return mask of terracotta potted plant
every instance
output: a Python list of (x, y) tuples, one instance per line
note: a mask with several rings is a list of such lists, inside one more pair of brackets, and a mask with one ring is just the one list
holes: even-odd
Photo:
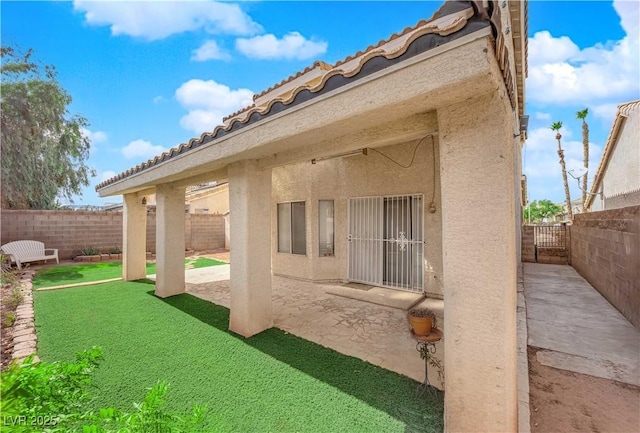
[(427, 307), (417, 307), (409, 310), (407, 316), (415, 335), (420, 336), (424, 336), (430, 334), (432, 328), (437, 328), (437, 321), (435, 313)]

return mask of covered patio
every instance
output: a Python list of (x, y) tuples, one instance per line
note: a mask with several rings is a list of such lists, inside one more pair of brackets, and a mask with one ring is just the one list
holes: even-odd
[[(101, 196), (124, 195), (124, 239), (123, 278), (129, 280), (144, 278), (146, 208), (143, 197), (154, 192), (157, 198), (157, 263), (156, 296), (167, 297), (188, 291), (183, 270), (185, 187), (209, 181), (229, 182), (230, 205), (231, 269), (227, 301), (230, 308), (230, 330), (247, 338), (275, 325), (285, 329), (294, 322), (314, 341), (331, 343), (333, 333), (350, 332), (345, 352), (367, 349), (370, 361), (383, 365), (403, 360), (407, 375), (422, 381), (424, 367), (407, 331), (404, 313), (375, 306), (354, 306), (346, 300), (329, 298), (312, 282), (274, 276), (276, 266), (291, 258), (290, 268), (310, 269), (303, 279), (347, 281), (348, 241), (337, 225), (335, 255), (319, 258), (315, 248), (317, 214), (306, 213), (305, 245), (297, 256), (284, 256), (277, 239), (277, 204), (287, 185), (281, 173), (311, 172), (312, 160), (339, 159), (346, 154), (372, 149), (410, 158), (406, 151), (426, 137), (433, 139), (433, 168), (416, 168), (401, 194), (434, 192), (433, 200), (416, 201), (428, 215), (422, 228), (432, 234), (423, 243), (438, 259), (423, 258), (425, 282), (417, 287), (444, 299), (444, 349), (438, 352), (446, 360), (445, 419), (447, 431), (517, 431), (516, 334), (516, 292), (517, 234), (520, 218), (520, 149), (524, 136), (519, 120), (524, 111), (524, 76), (526, 72), (526, 11), (521, 2), (461, 2), (447, 2), (433, 17), (332, 66), (318, 63), (255, 97), (254, 104), (226, 118), (224, 124), (168, 152), (100, 184), (97, 188)], [(337, 169), (333, 197), (320, 197), (313, 192), (322, 185), (309, 174), (305, 196), (297, 198), (314, 211), (320, 199), (332, 198), (336, 205), (335, 221), (346, 227), (347, 203), (356, 193), (346, 189), (352, 183)], [(362, 160), (363, 184), (395, 185), (403, 177), (390, 169), (379, 169)], [(314, 278), (320, 260), (335, 261), (328, 277)], [(365, 340), (358, 325), (367, 319), (378, 341)], [(294, 299), (298, 298), (317, 307), (317, 316), (306, 316)], [(332, 326), (342, 321), (350, 324), (346, 332)], [(391, 187), (374, 195), (391, 195), (399, 193)], [(393, 241), (404, 245), (405, 238)]]
[[(272, 278), (272, 308), (275, 327), (342, 353), (362, 359), (379, 366), (400, 373), (420, 382), (424, 381), (424, 363), (416, 350), (416, 340), (410, 336), (405, 310), (360, 301), (327, 293), (339, 283), (316, 283), (277, 276)], [(231, 308), (230, 282), (222, 267), (212, 270), (191, 270), (186, 273), (187, 293), (221, 306)], [(443, 323), (443, 300), (427, 299), (420, 303), (436, 312), (439, 323)], [(429, 372), (429, 382), (442, 390), (437, 372), (432, 368)], [(436, 344), (436, 357), (442, 361), (444, 346), (442, 341)]]

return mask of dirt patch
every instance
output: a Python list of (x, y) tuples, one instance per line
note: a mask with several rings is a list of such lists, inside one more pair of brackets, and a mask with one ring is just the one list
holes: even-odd
[(614, 381), (553, 368), (539, 364), (536, 358), (537, 348), (528, 347), (529, 367), (531, 423), (531, 433), (574, 432), (590, 432), (594, 433), (615, 432), (640, 432), (640, 388)]
[(15, 307), (11, 308), (9, 300), (12, 292), (10, 286), (6, 285), (2, 285), (0, 292), (0, 308), (2, 324), (2, 329), (0, 341), (0, 356), (1, 370), (3, 371), (10, 363), (12, 358), (13, 344), (13, 326), (6, 326), (10, 321), (9, 316), (15, 314)]

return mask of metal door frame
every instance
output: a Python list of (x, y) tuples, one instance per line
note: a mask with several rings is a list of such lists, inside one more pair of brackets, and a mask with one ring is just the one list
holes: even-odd
[[(349, 281), (373, 285), (411, 292), (423, 292), (424, 282), (424, 194), (403, 194), (399, 195), (352, 197), (348, 199), (347, 211), (348, 215), (348, 236), (347, 269)], [(408, 222), (412, 233), (398, 233), (398, 237), (383, 238), (384, 227), (389, 224), (388, 217), (385, 213), (385, 202), (391, 199), (407, 199), (410, 203), (407, 214), (396, 215)], [(397, 271), (402, 273), (401, 284), (395, 284), (383, 280), (384, 267), (388, 265), (385, 260), (387, 248), (395, 248), (400, 252), (404, 252), (406, 247), (410, 249), (409, 258), (406, 262), (402, 259)], [(361, 206), (356, 212), (359, 215), (354, 215), (354, 206)], [(359, 226), (353, 219), (358, 217), (361, 219)]]

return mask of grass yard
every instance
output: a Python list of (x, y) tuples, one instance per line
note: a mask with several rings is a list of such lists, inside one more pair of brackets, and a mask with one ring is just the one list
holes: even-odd
[[(122, 277), (122, 261), (115, 261), (113, 262), (102, 262), (67, 265), (62, 265), (38, 270), (33, 282), (34, 289), (72, 284), (98, 281)], [(227, 264), (226, 263), (213, 259), (202, 257), (185, 259), (185, 265), (193, 268), (197, 268), (221, 265)], [(147, 263), (147, 275), (156, 273), (156, 265), (152, 263)]]
[(276, 329), (271, 329), (249, 339), (243, 339), (228, 331), (229, 310), (187, 294), (161, 299), (153, 295), (154, 286), (145, 280), (137, 282), (115, 282), (98, 285), (34, 293), (35, 313), (38, 338), (38, 354), (44, 361), (72, 360), (75, 353), (95, 345), (103, 347), (105, 358), (95, 376), (96, 407), (110, 405), (129, 410), (133, 401), (141, 401), (145, 391), (159, 380), (170, 382), (169, 407), (184, 410), (195, 404), (208, 404), (211, 416), (210, 431), (261, 432), (434, 432), (443, 430), (443, 398), (440, 392), (434, 397), (416, 397), (416, 382), (403, 376), (344, 355)]

